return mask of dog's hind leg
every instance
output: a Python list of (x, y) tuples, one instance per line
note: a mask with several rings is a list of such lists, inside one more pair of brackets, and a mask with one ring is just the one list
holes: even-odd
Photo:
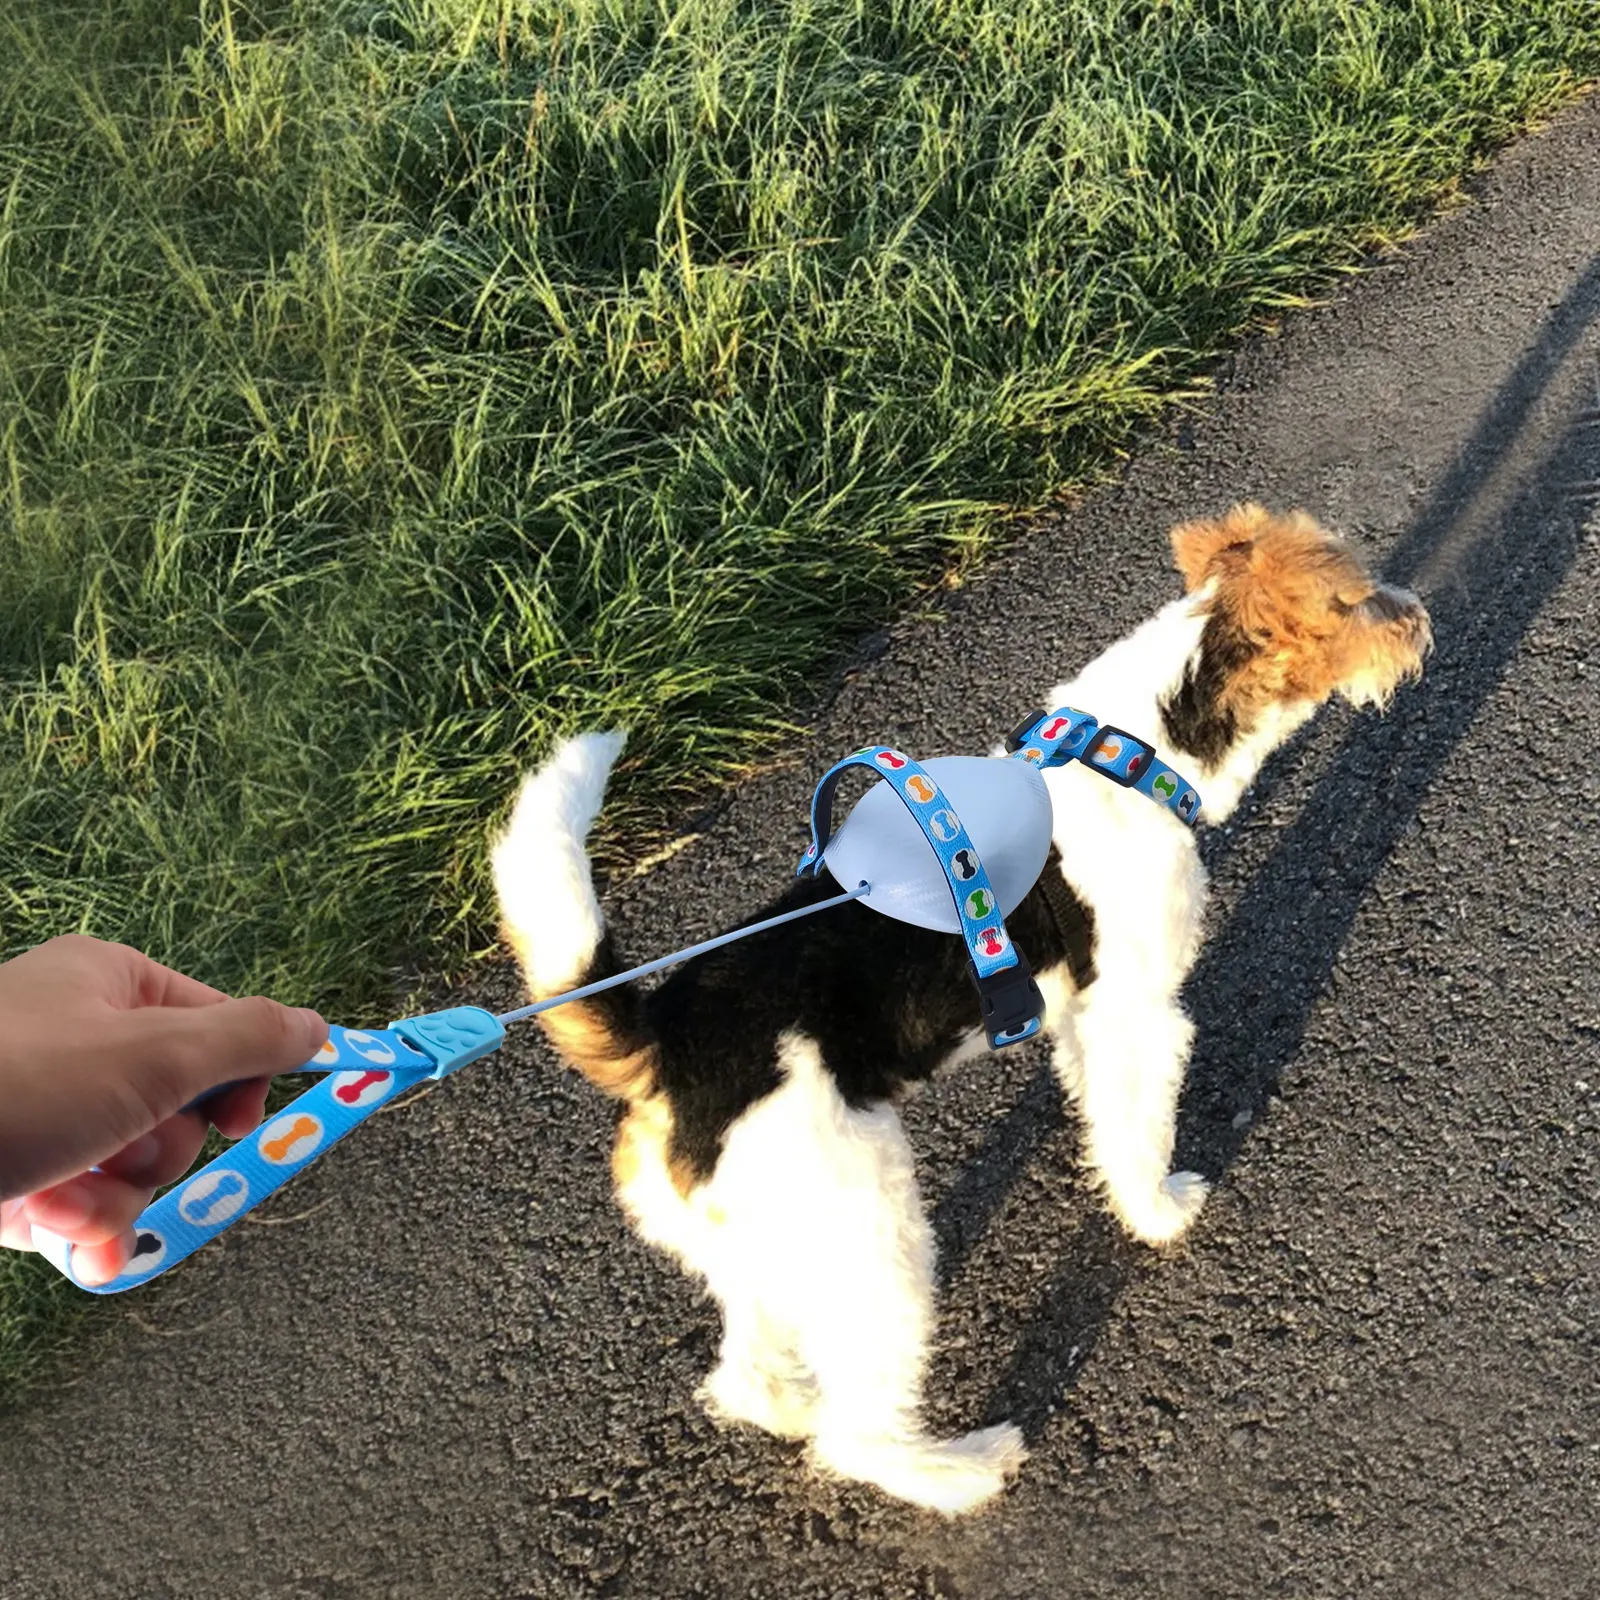
[[(1019, 1431), (1005, 1424), (945, 1442), (930, 1437), (922, 1426), (920, 1401), (933, 1313), (934, 1257), (932, 1234), (918, 1195), (911, 1150), (892, 1106), (852, 1108), (843, 1100), (813, 1041), (789, 1035), (779, 1051), (786, 1082), (730, 1129), (705, 1204), (720, 1217), (717, 1263), (707, 1277), (729, 1315), (731, 1346), (711, 1382), (749, 1398), (748, 1373), (727, 1358), (759, 1347), (772, 1354), (771, 1328), (781, 1328), (810, 1379), (802, 1388), (788, 1384), (787, 1402), (801, 1392), (815, 1401), (806, 1422), (818, 1466), (950, 1515), (974, 1509), (1002, 1489), (1025, 1456)], [(768, 1330), (750, 1337), (749, 1305), (759, 1306)], [(770, 1358), (760, 1370), (759, 1382), (771, 1376)]]
[(1194, 1030), (1174, 995), (1163, 995), (1136, 981), (1118, 982), (1118, 973), (1102, 971), (1098, 981), (1086, 991), (1075, 1022), (1078, 1045), (1076, 1096), (1085, 1122), (1086, 1161), (1104, 1187), (1110, 1206), (1131, 1235), (1155, 1245), (1179, 1238), (1197, 1216), (1209, 1189), (1204, 1179), (1192, 1172), (1170, 1172), (1177, 1106)]
[(922, 1388), (934, 1315), (934, 1250), (932, 1234), (915, 1182), (912, 1155), (897, 1114), (888, 1105), (861, 1112), (840, 1106), (839, 1126), (830, 1134), (840, 1164), (866, 1163), (851, 1186), (857, 1198), (851, 1212), (833, 1218), (812, 1259), (814, 1280), (797, 1300), (799, 1349), (816, 1380), (818, 1396), (812, 1454), (819, 1467), (875, 1485), (893, 1496), (950, 1515), (972, 1511), (999, 1492), (1025, 1459), (1021, 1434), (1006, 1423), (941, 1441), (926, 1433), (921, 1418)]
[(725, 1324), (719, 1362), (700, 1388), (699, 1397), (713, 1417), (728, 1421), (746, 1422), (783, 1438), (806, 1438), (815, 1431), (817, 1392), (814, 1380), (799, 1358), (790, 1335), (766, 1313), (761, 1305), (733, 1282), (718, 1296)]
[[(951, 1516), (976, 1509), (999, 1492), (1025, 1458), (1021, 1435), (1013, 1425), (1003, 1424), (944, 1441), (928, 1436), (921, 1419), (921, 1396), (933, 1310), (933, 1250), (927, 1222), (909, 1174), (910, 1151), (904, 1148), (905, 1178), (887, 1184), (878, 1203), (863, 1212), (854, 1231), (834, 1237), (828, 1249), (837, 1275), (815, 1283), (800, 1334), (802, 1353), (816, 1376), (819, 1398), (812, 1455), (821, 1468), (876, 1486), (898, 1498)], [(886, 1108), (876, 1115), (893, 1120), (898, 1143), (905, 1145), (893, 1112)], [(876, 1135), (886, 1145), (890, 1139), (886, 1128)]]
[(857, 1341), (861, 1359), (812, 1344), (823, 1367), (819, 1377), (822, 1399), (812, 1453), (817, 1466), (848, 1478), (869, 1483), (902, 1500), (952, 1516), (976, 1510), (1001, 1491), (1027, 1458), (1021, 1434), (1014, 1424), (1002, 1423), (947, 1440), (935, 1440), (924, 1431), (918, 1415), (919, 1385), (904, 1384), (900, 1369), (890, 1370), (897, 1358), (916, 1364), (926, 1357), (924, 1350), (896, 1349), (891, 1343), (873, 1352), (876, 1331), (863, 1325), (846, 1333)]

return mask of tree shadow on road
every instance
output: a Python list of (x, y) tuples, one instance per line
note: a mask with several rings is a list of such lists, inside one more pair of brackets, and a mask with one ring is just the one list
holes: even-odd
[[(1286, 1068), (1298, 1054), (1310, 1018), (1363, 904), (1426, 797), (1503, 678), (1519, 645), (1574, 563), (1584, 540), (1585, 507), (1600, 496), (1600, 370), (1585, 339), (1600, 328), (1600, 256), (1595, 256), (1550, 314), (1539, 337), (1504, 380), (1459, 456), (1384, 563), (1388, 580), (1421, 588), (1435, 624), (1436, 650), (1424, 678), (1387, 719), (1361, 716), (1335, 748), (1303, 809), (1278, 835), (1269, 855), (1205, 945), (1186, 994), (1199, 1033), (1180, 1122), (1177, 1162), (1219, 1177), (1231, 1166)], [(994, 1389), (985, 1414), (1012, 1417), (1035, 1436), (1143, 1255), (1097, 1214), (1083, 1218), (1065, 1239), (1059, 1263), (1021, 1327), (1014, 1355)], [(1052, 1125), (1057, 1092), (1045, 1061), (937, 1209), (936, 1226), (950, 1246), (946, 1277), (954, 1276)], [(1238, 815), (1234, 837), (1261, 813), (1274, 776), (1269, 769)], [(1205, 852), (1212, 863), (1225, 858), (1229, 845), (1214, 835)], [(1253, 969), (1261, 989), (1241, 992), (1235, 975)], [(1261, 952), (1278, 952), (1273, 969), (1261, 974)]]

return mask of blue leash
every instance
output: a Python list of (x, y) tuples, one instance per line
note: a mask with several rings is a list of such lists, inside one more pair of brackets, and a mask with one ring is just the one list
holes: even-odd
[[(95, 1294), (114, 1294), (143, 1283), (174, 1266), (234, 1224), (400, 1093), (422, 1081), (439, 1080), (495, 1051), (504, 1041), (505, 1025), (612, 988), (751, 935), (862, 898), (871, 888), (863, 882), (855, 890), (740, 928), (599, 981), (496, 1016), (478, 1007), (456, 1007), (396, 1022), (384, 1029), (357, 1030), (331, 1025), (329, 1039), (299, 1071), (326, 1075), (256, 1130), (149, 1205), (135, 1223), (135, 1251), (120, 1276), (100, 1286), (78, 1284)], [(69, 1250), (53, 1263), (72, 1279)]]
[[(507, 1025), (607, 990), (755, 934), (869, 895), (870, 885), (863, 881), (852, 891), (739, 928), (572, 991), (497, 1015), (477, 1007), (455, 1007), (392, 1023), (385, 1029), (355, 1030), (334, 1025), (319, 1052), (298, 1071), (322, 1074), (322, 1079), (242, 1140), (153, 1202), (136, 1221), (136, 1251), (120, 1275), (102, 1286), (78, 1285), (102, 1296), (121, 1292), (157, 1277), (226, 1230), (401, 1092), (421, 1081), (441, 1079), (500, 1048)], [(1008, 937), (994, 891), (966, 829), (924, 768), (891, 745), (868, 746), (837, 763), (820, 779), (812, 802), (812, 841), (796, 873), (821, 872), (830, 831), (834, 793), (845, 770), (865, 766), (893, 786), (938, 858), (957, 908), (988, 1041), (994, 1049), (1032, 1038), (1042, 1026), (1043, 1002), (1025, 959)], [(1190, 827), (1199, 815), (1199, 793), (1156, 758), (1153, 746), (1070, 707), (1035, 714), (1006, 740), (1011, 755), (1042, 769), (1077, 760), (1120, 786), (1137, 790)], [(69, 1247), (45, 1254), (73, 1282)]]

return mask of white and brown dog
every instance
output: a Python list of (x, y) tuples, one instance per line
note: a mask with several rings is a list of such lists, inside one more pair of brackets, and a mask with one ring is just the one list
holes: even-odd
[[(818, 1465), (947, 1514), (971, 1510), (996, 1493), (1025, 1457), (1019, 1430), (1002, 1424), (947, 1441), (928, 1437), (919, 1416), (933, 1313), (934, 1249), (895, 1100), (946, 1062), (982, 1053), (977, 1004), (962, 941), (850, 904), (694, 959), (649, 994), (627, 986), (547, 1012), (540, 1020), (558, 1052), (591, 1081), (625, 1103), (612, 1162), (619, 1199), (640, 1233), (704, 1280), (724, 1315), (722, 1354), (701, 1393), (714, 1414), (808, 1441)], [(1048, 695), (1146, 739), (1201, 791), (1205, 820), (1225, 819), (1270, 754), (1336, 692), (1361, 705), (1382, 705), (1400, 682), (1417, 674), (1432, 639), (1427, 615), (1414, 595), (1374, 584), (1347, 548), (1303, 513), (1280, 517), (1248, 504), (1174, 529), (1171, 546), (1187, 592)], [(1208, 1189), (1199, 1174), (1170, 1171), (1176, 1107), (1193, 1033), (1178, 994), (1200, 944), (1206, 879), (1192, 832), (1168, 812), (1074, 764), (1047, 771), (1055, 845), (1043, 880), (1007, 920), (1039, 979), (1060, 1082), (1083, 1116), (1086, 1161), (1126, 1230), (1151, 1244), (1175, 1240), (1194, 1220)], [(605, 934), (583, 845), (623, 739), (614, 733), (573, 739), (526, 781), (492, 863), (507, 932), (536, 999), (619, 970)], [(793, 908), (839, 892), (827, 874), (798, 881), (775, 909)]]

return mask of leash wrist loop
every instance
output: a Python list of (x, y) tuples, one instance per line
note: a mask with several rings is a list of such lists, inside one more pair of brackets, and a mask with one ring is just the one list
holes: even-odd
[[(323, 1074), (322, 1080), (269, 1118), (259, 1128), (155, 1200), (137, 1219), (135, 1253), (119, 1276), (104, 1285), (81, 1287), (100, 1295), (115, 1294), (148, 1281), (188, 1257), (275, 1192), (402, 1091), (421, 1081), (442, 1078), (499, 1047), (505, 1033), (493, 1015), (476, 1007), (456, 1007), (393, 1023), (388, 1029), (355, 1030), (333, 1025), (327, 1043), (299, 1070)], [(55, 1265), (74, 1281), (70, 1249), (50, 1254)]]

